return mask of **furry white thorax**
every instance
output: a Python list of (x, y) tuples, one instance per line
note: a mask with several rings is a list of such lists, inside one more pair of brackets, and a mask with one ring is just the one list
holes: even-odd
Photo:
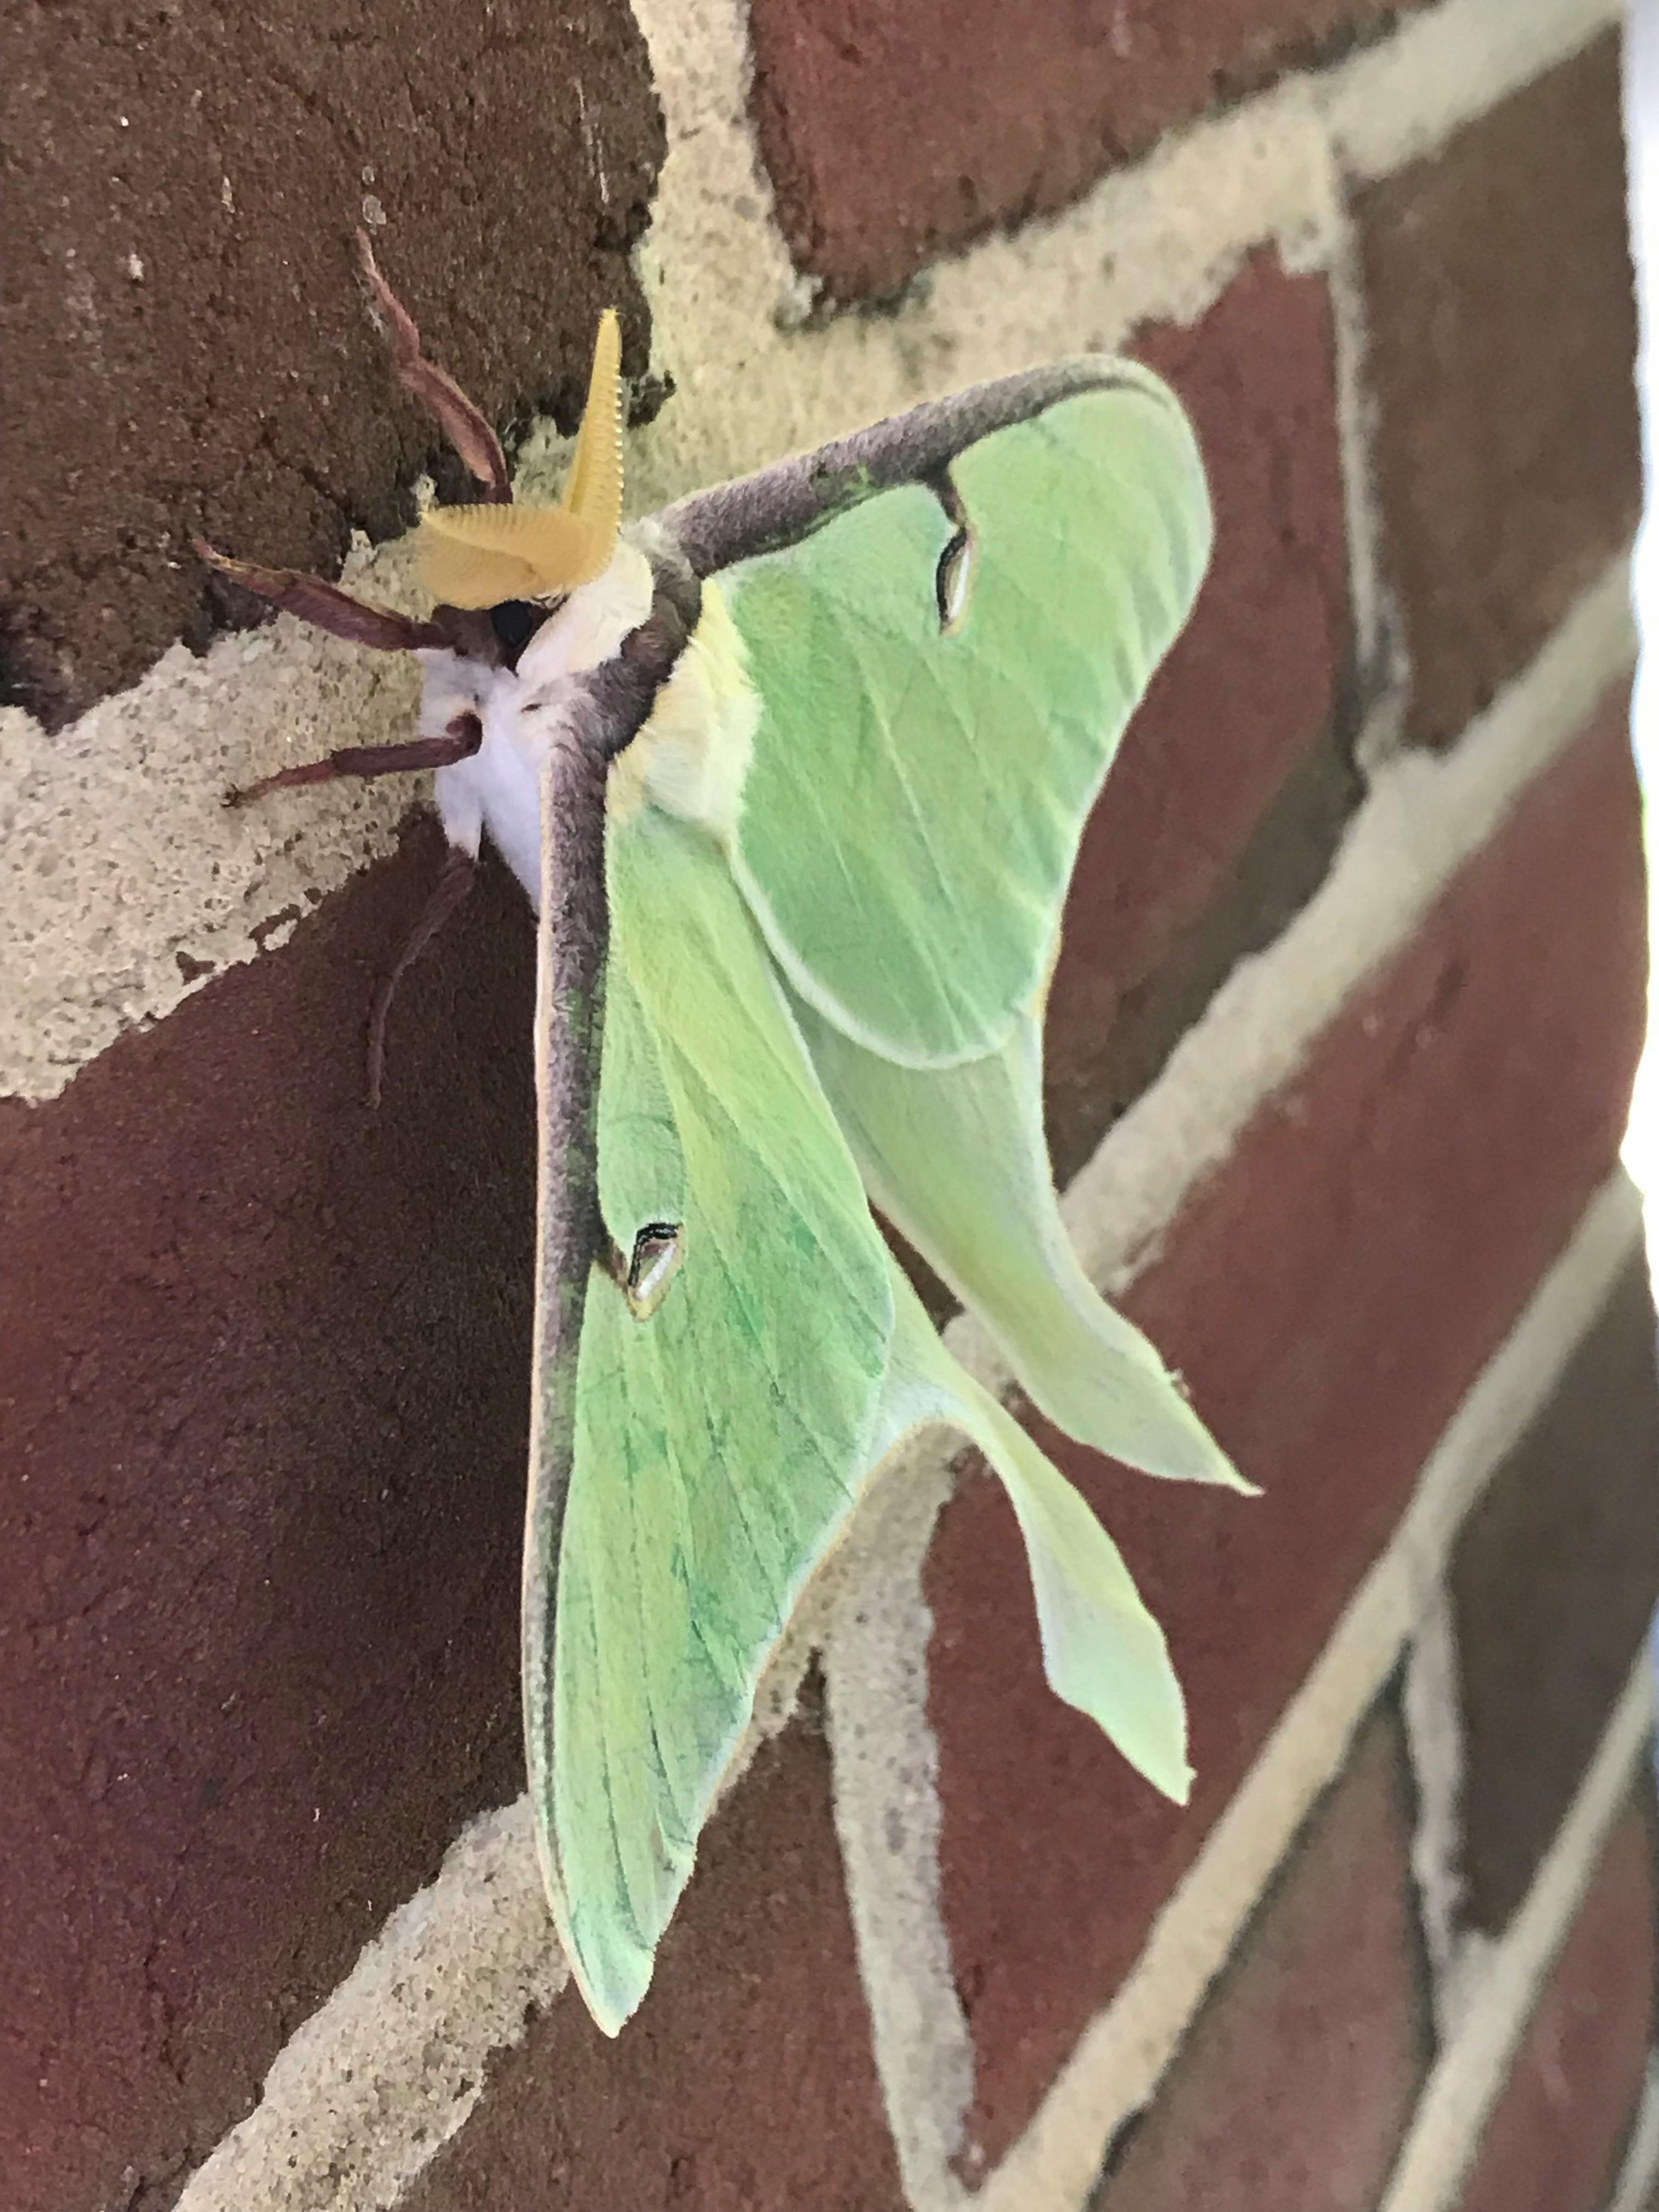
[[(422, 735), (438, 735), (462, 712), (476, 713), (483, 730), (477, 752), (435, 773), (434, 793), (449, 843), (476, 857), (485, 830), (538, 909), (540, 900), (539, 775), (542, 764), (575, 709), (579, 696), (572, 678), (606, 661), (649, 613), (653, 590), (649, 563), (638, 544), (624, 537), (603, 575), (574, 591), (548, 617), (523, 651), (515, 671), (491, 667), (446, 650), (419, 653), (425, 681), (418, 726)], [(646, 802), (703, 827), (724, 842), (735, 830), (760, 704), (746, 678), (741, 642), (716, 587), (704, 584), (701, 619), (644, 727), (611, 765), (606, 804), (613, 819), (629, 819)]]

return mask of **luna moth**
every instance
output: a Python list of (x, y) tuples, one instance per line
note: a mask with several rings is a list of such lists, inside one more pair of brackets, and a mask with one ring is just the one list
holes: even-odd
[[(975, 1443), (1006, 1487), (1027, 1551), (1048, 1677), (1157, 1788), (1182, 1800), (1188, 1784), (1183, 1705), (1163, 1638), (1105, 1529), (1018, 1421), (948, 1353), (872, 1217), (872, 1200), (993, 1332), (1021, 1389), (1061, 1430), (1153, 1474), (1244, 1487), (1154, 1349), (1087, 1281), (1063, 1230), (1042, 1137), (1042, 1012), (1079, 836), (1133, 707), (1188, 613), (1208, 555), (1203, 470), (1182, 410), (1159, 380), (1133, 362), (1089, 356), (978, 386), (623, 524), (617, 316), (601, 318), (586, 409), (558, 506), (520, 505), (495, 434), (423, 348), (361, 240), (400, 381), (430, 408), (481, 489), (477, 503), (428, 509), (416, 549), (434, 611), (422, 621), (369, 605), (320, 579), (203, 554), (242, 586), (345, 639), (417, 655), (424, 685), (416, 737), (282, 770), (246, 790), (428, 766), (452, 857), (393, 979), (464, 894), (487, 833), (538, 912), (538, 1212), (531, 1449), (522, 1596), (523, 1711), (537, 1848), (556, 1928), (594, 2020), (613, 2034), (637, 2008), (770, 1650), (878, 1468), (919, 1427), (943, 1425)], [(386, 1012), (384, 990), (371, 1023), (374, 1079)]]

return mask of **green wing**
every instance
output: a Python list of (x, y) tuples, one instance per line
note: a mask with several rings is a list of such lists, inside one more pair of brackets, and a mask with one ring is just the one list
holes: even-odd
[[(756, 1683), (808, 1574), (842, 1528), (865, 1471), (894, 1320), (887, 1261), (856, 1174), (788, 1018), (757, 934), (715, 848), (697, 833), (648, 808), (607, 839), (611, 926), (599, 1111), (600, 1200), (610, 1232), (624, 1255), (647, 1224), (680, 1224), (684, 1260), (655, 1312), (638, 1320), (613, 1279), (593, 1271), (579, 1352), (576, 1449), (552, 1611), (527, 1587), (526, 1636), (556, 1638), (552, 1716), (528, 1716), (531, 1781), (542, 1855), (561, 1935), (593, 2016), (613, 2033), (638, 2004), (723, 1771), (750, 1717)], [(532, 1657), (526, 1684), (546, 1678)]]
[(1022, 1013), (1000, 1050), (948, 1069), (915, 1070), (884, 1060), (848, 1039), (810, 1008), (797, 1005), (797, 1016), (831, 1104), (872, 1199), (1000, 1340), (1026, 1395), (1060, 1428), (1098, 1449), (1157, 1475), (1215, 1482), (1248, 1491), (1142, 1334), (1106, 1304), (1083, 1273), (1065, 1231), (1054, 1191), (1042, 1127), (1040, 1029), (1035, 1015)]
[(1083, 1498), (1000, 1403), (976, 1383), (946, 1352), (905, 1278), (893, 1267), (896, 1328), (873, 1442), (878, 1456), (886, 1455), (917, 1429), (938, 1424), (962, 1431), (977, 1444), (1007, 1491), (1025, 1546), (1041, 1633), (1045, 1673), (1054, 1692), (1097, 1722), (1131, 1764), (1166, 1796), (1184, 1803), (1189, 1787), (1184, 1705), (1162, 1632), (1141, 1601), (1119, 1552)]
[(877, 1234), (855, 1170), (750, 920), (715, 849), (699, 833), (651, 809), (608, 837), (612, 927), (600, 1097), (601, 1202), (610, 1232), (624, 1255), (647, 1225), (678, 1224), (684, 1259), (659, 1305), (641, 1320), (609, 1273), (593, 1271), (579, 1353), (575, 1460), (551, 1608), (534, 1586), (526, 1589), (526, 1637), (555, 1638), (554, 1668), (531, 1655), (526, 1686), (552, 1679), (553, 1713), (527, 1715), (531, 1783), (539, 1847), (558, 1929), (590, 2011), (609, 2033), (618, 2031), (647, 1989), (655, 1949), (691, 1870), (698, 1835), (750, 1715), (757, 1680), (807, 1578), (839, 1534), (870, 1473), (917, 1427), (951, 1425), (976, 1443), (1006, 1484), (1027, 1549), (1048, 1678), (1056, 1693), (1094, 1718), (1139, 1771), (1170, 1796), (1186, 1796), (1185, 1716), (1163, 1640), (1112, 1543), (1084, 1502), (1009, 1414), (951, 1360)]
[[(1225, 1481), (1227, 1466), (1145, 1340), (1095, 1297), (1065, 1242), (1042, 1146), (1036, 1013), (1080, 830), (1133, 703), (1188, 611), (1208, 548), (1203, 479), (1183, 417), (1155, 378), (1127, 368), (1119, 380), (952, 448), (951, 474), (882, 491), (793, 543), (721, 571), (763, 710), (738, 828), (725, 855), (701, 832), (649, 806), (607, 836), (611, 927), (599, 1130), (602, 1212), (623, 1255), (652, 1224), (676, 1224), (684, 1264), (645, 1319), (599, 1267), (590, 1280), (577, 1364), (574, 1459), (556, 1571), (535, 1536), (557, 1518), (532, 1495), (526, 1593), (526, 1723), (538, 1844), (560, 1932), (594, 2017), (613, 2033), (636, 2007), (768, 1655), (872, 1470), (915, 1427), (942, 1422), (973, 1437), (1006, 1485), (1028, 1551), (1049, 1680), (1169, 1795), (1186, 1795), (1184, 1715), (1163, 1640), (1105, 1531), (1024, 1432), (945, 1352), (874, 1231), (859, 1177), (1000, 1333), (1030, 1396), (1076, 1435), (1156, 1471)], [(962, 575), (951, 548), (964, 510), (976, 545), (963, 619), (942, 633), (938, 606)], [(821, 495), (811, 459), (780, 471), (778, 513)], [(708, 514), (768, 517), (766, 479), (749, 507), (712, 494)], [(793, 1024), (773, 963), (800, 1001)]]
[(962, 447), (950, 477), (976, 549), (960, 623), (942, 629), (934, 579), (957, 521), (922, 483), (883, 491), (793, 545), (725, 570), (721, 578), (763, 705), (732, 856), (735, 872), (795, 996), (798, 1018), (871, 1195), (995, 1334), (1031, 1400), (1069, 1433), (1152, 1473), (1244, 1487), (1146, 1340), (1101, 1300), (1076, 1264), (1054, 1200), (1042, 1123), (1040, 1007), (1081, 827), (1146, 683), (1188, 614), (1208, 553), (1211, 522), (1200, 464), (1180, 407), (1155, 377), (1124, 364), (1121, 380), (1065, 398)]
[(732, 864), (775, 957), (795, 992), (843, 1033), (895, 1063), (940, 1066), (996, 1049), (1041, 990), (1082, 827), (1131, 712), (1188, 612), (1207, 557), (1211, 529), (1203, 474), (1189, 428), (1174, 398), (1150, 373), (1121, 363), (1121, 378), (966, 446), (950, 471), (975, 542), (962, 620), (942, 631), (934, 580), (956, 526), (933, 491), (918, 483), (881, 492), (786, 550), (735, 564), (720, 577), (763, 705)]

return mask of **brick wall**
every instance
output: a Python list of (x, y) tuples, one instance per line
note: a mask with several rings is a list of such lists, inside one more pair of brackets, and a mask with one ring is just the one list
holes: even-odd
[[(150, 21), (87, 1), (0, 25), (9, 132), (0, 314), (0, 808), (12, 868), (0, 947), (0, 2202), (19, 2212), (944, 2212), (1644, 2211), (1659, 2173), (1650, 1706), (1638, 1653), (1659, 1581), (1654, 1317), (1619, 1145), (1644, 1016), (1644, 888), (1628, 741), (1626, 563), (1640, 498), (1615, 32), (1606, 0), (601, 0), (574, 17), (501, 5), (295, 7), (235, 36), (195, 0)], [(300, 794), (233, 816), (222, 791), (284, 761), (406, 730), (410, 678), (282, 623), (251, 630), (191, 559), (191, 532), (398, 595), (426, 428), (388, 387), (349, 260), (362, 220), (440, 354), (509, 431), (526, 483), (556, 480), (597, 305), (623, 307), (639, 507), (971, 379), (1088, 345), (1138, 352), (1181, 391), (1204, 446), (1218, 520), (1212, 571), (1089, 825), (1048, 1011), (1048, 1115), (1069, 1225), (1085, 1261), (1173, 1360), (1261, 1498), (1177, 1492), (1047, 1439), (1109, 1522), (1170, 1638), (1191, 1707), (1197, 1784), (1184, 1812), (1158, 1800), (1042, 1682), (1022, 1556), (1000, 1492), (936, 1437), (908, 1452), (807, 1600), (636, 2021), (607, 2043), (565, 1985), (527, 1838), (514, 1667), (532, 1263), (531, 927), (495, 870), (398, 1000), (389, 1110), (360, 1104), (362, 1011), (437, 848), (421, 785)]]

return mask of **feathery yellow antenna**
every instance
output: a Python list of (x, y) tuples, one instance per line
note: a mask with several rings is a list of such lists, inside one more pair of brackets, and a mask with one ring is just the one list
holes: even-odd
[(608, 544), (613, 545), (620, 525), (623, 474), (620, 401), (620, 342), (618, 320), (614, 308), (603, 311), (598, 331), (587, 398), (561, 507), (604, 534)]
[(422, 580), (436, 600), (465, 608), (485, 608), (508, 599), (547, 598), (595, 580), (608, 567), (615, 549), (621, 517), (620, 340), (616, 311), (606, 308), (600, 319), (586, 403), (562, 500), (556, 508), (490, 504), (434, 507), (422, 518), (416, 547)]

